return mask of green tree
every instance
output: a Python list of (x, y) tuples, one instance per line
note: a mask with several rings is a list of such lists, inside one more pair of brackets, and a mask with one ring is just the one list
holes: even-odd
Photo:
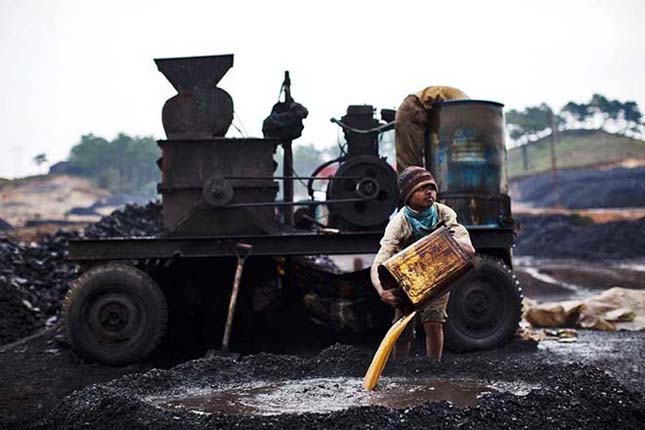
[(510, 137), (514, 140), (528, 142), (533, 141), (538, 139), (551, 128), (551, 123), (553, 114), (553, 110), (544, 102), (539, 105), (526, 107), (523, 111), (512, 109), (506, 114), (506, 121)]
[(588, 104), (580, 103), (580, 104), (570, 101), (561, 109), (561, 114), (566, 114), (570, 115), (573, 120), (579, 122), (583, 123), (587, 121), (591, 114), (590, 106)]
[(641, 136), (645, 135), (645, 126), (642, 121), (642, 115), (636, 102), (632, 101), (623, 102), (609, 99), (602, 94), (594, 93), (587, 103), (578, 103), (570, 101), (563, 106), (559, 113), (555, 114), (547, 104), (543, 103), (539, 105), (527, 107), (522, 111), (512, 109), (506, 113), (507, 129), (511, 138), (518, 143), (528, 143), (549, 134), (551, 130), (551, 120), (552, 114), (557, 129), (567, 129), (596, 128), (625, 135), (626, 134)]
[(34, 163), (38, 166), (48, 162), (48, 161), (47, 157), (45, 153), (40, 153), (35, 156), (32, 159)]
[(122, 133), (111, 141), (91, 134), (83, 135), (80, 142), (72, 148), (68, 160), (70, 167), (78, 170), (82, 175), (95, 178), (100, 186), (107, 188), (115, 192), (143, 194), (153, 198), (156, 194), (154, 184), (159, 181), (160, 176), (156, 161), (160, 156), (160, 151), (153, 137), (131, 137)]
[(581, 103), (569, 102), (561, 109), (561, 114), (566, 120), (566, 128), (597, 128), (624, 134), (628, 132), (639, 133), (643, 132), (642, 116), (636, 102), (632, 101), (622, 102), (616, 99), (612, 100), (601, 94), (594, 93), (588, 103)]
[(639, 133), (642, 133), (643, 128), (642, 115), (638, 107), (637, 103), (632, 101), (628, 101), (623, 104), (623, 118), (627, 123), (631, 131)]

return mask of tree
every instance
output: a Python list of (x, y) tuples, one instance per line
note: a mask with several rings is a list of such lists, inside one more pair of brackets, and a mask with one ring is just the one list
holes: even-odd
[(40, 153), (35, 156), (34, 156), (32, 160), (37, 166), (41, 166), (43, 164), (49, 162), (45, 153)]
[(115, 192), (143, 194), (149, 197), (156, 196), (155, 185), (159, 180), (160, 176), (156, 161), (160, 156), (160, 151), (153, 137), (131, 137), (121, 132), (114, 140), (110, 141), (92, 134), (83, 135), (80, 142), (72, 148), (68, 160), (70, 167), (77, 169), (82, 175), (95, 178), (100, 186), (107, 188)]
[(640, 111), (636, 102), (630, 101), (624, 103), (622, 107), (623, 118), (626, 123), (626, 129), (638, 134), (644, 134), (644, 125), (642, 121), (642, 115)]
[(582, 103), (580, 104), (570, 101), (561, 109), (561, 114), (566, 114), (570, 115), (573, 120), (584, 123), (589, 117), (591, 113), (590, 110), (590, 105)]
[(642, 115), (639, 110), (637, 103), (633, 101), (622, 102), (616, 99), (612, 100), (601, 94), (594, 93), (588, 103), (581, 103), (569, 102), (561, 109), (561, 114), (565, 121), (565, 127), (570, 129), (575, 128), (582, 128), (603, 129), (610, 132), (616, 132), (622, 134), (630, 133), (637, 134), (643, 134), (644, 129), (642, 121)]
[(530, 106), (521, 111), (511, 109), (506, 115), (506, 121), (510, 136), (513, 140), (520, 141), (527, 143), (538, 139), (551, 130), (551, 123), (553, 114), (553, 110), (544, 102), (537, 106)]
[(609, 99), (602, 94), (594, 93), (588, 103), (567, 102), (556, 115), (546, 103), (535, 106), (528, 107), (521, 111), (511, 109), (506, 115), (507, 129), (512, 140), (520, 144), (525, 144), (545, 136), (551, 132), (551, 116), (552, 114), (557, 129), (603, 129), (610, 132), (641, 137), (645, 135), (645, 125), (642, 121), (642, 115), (636, 102), (632, 101), (623, 102)]

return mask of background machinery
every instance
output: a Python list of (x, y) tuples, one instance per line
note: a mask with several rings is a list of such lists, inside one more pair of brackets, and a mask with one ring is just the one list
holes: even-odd
[[(70, 259), (81, 264), (82, 272), (72, 287), (63, 307), (73, 348), (86, 359), (111, 364), (123, 364), (144, 359), (161, 343), (177, 351), (202, 351), (221, 342), (236, 262), (236, 251), (241, 243), (250, 248), (232, 330), (231, 349), (242, 351), (278, 350), (290, 341), (283, 333), (297, 331), (296, 316), (314, 310), (313, 320), (329, 327), (345, 327), (325, 321), (325, 312), (315, 312), (321, 304), (298, 288), (316, 279), (316, 271), (304, 272), (296, 268), (299, 257), (375, 253), (385, 225), (399, 203), (395, 170), (379, 154), (379, 134), (394, 127), (394, 110), (381, 110), (381, 120), (375, 119), (372, 105), (350, 105), (341, 120), (331, 120), (342, 128), (347, 142), (345, 153), (324, 163), (307, 177), (294, 177), (291, 141), (299, 136), (307, 110), (292, 100), (288, 72), (284, 78), (285, 100), (277, 104), (263, 126), (265, 138), (224, 138), (234, 114), (232, 97), (216, 85), (233, 64), (233, 55), (156, 59), (157, 66), (179, 92), (164, 105), (162, 118), (167, 140), (160, 140), (161, 158), (162, 233), (155, 237), (84, 239), (70, 242)], [(497, 347), (511, 339), (519, 324), (522, 294), (512, 272), (513, 225), (507, 188), (502, 104), (492, 102), (468, 100), (444, 102), (437, 106), (425, 158), (439, 185), (439, 200), (452, 206), (469, 231), (478, 255), (475, 270), (454, 289), (450, 299), (446, 339), (449, 348), (463, 350)], [(361, 307), (353, 324), (354, 338), (389, 325), (390, 309), (381, 303), (368, 282), (367, 268), (344, 277), (340, 287), (326, 284), (323, 296)], [(294, 202), (293, 180), (307, 181), (310, 198)], [(326, 199), (314, 200), (313, 184), (317, 181), (327, 182)], [(283, 148), (283, 172), (276, 172), (274, 155), (278, 146)], [(331, 178), (318, 176), (331, 163), (339, 166)], [(278, 198), (281, 183), (283, 199)]]

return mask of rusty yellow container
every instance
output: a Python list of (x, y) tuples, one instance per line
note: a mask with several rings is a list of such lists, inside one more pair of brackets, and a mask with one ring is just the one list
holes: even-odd
[(384, 288), (401, 288), (415, 307), (442, 295), (447, 292), (454, 281), (468, 271), (472, 266), (472, 258), (464, 252), (452, 236), (448, 227), (441, 227), (429, 235), (417, 241), (379, 265), (378, 270), (379, 277)]

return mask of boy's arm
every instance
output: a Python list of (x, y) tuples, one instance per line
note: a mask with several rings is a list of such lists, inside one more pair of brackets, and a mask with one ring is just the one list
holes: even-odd
[(397, 215), (391, 219), (386, 228), (383, 236), (380, 242), (380, 248), (372, 264), (370, 274), (371, 280), (374, 287), (383, 301), (393, 306), (399, 303), (399, 299), (390, 291), (384, 290), (378, 276), (378, 266), (401, 250), (401, 245), (405, 238), (404, 217)]

